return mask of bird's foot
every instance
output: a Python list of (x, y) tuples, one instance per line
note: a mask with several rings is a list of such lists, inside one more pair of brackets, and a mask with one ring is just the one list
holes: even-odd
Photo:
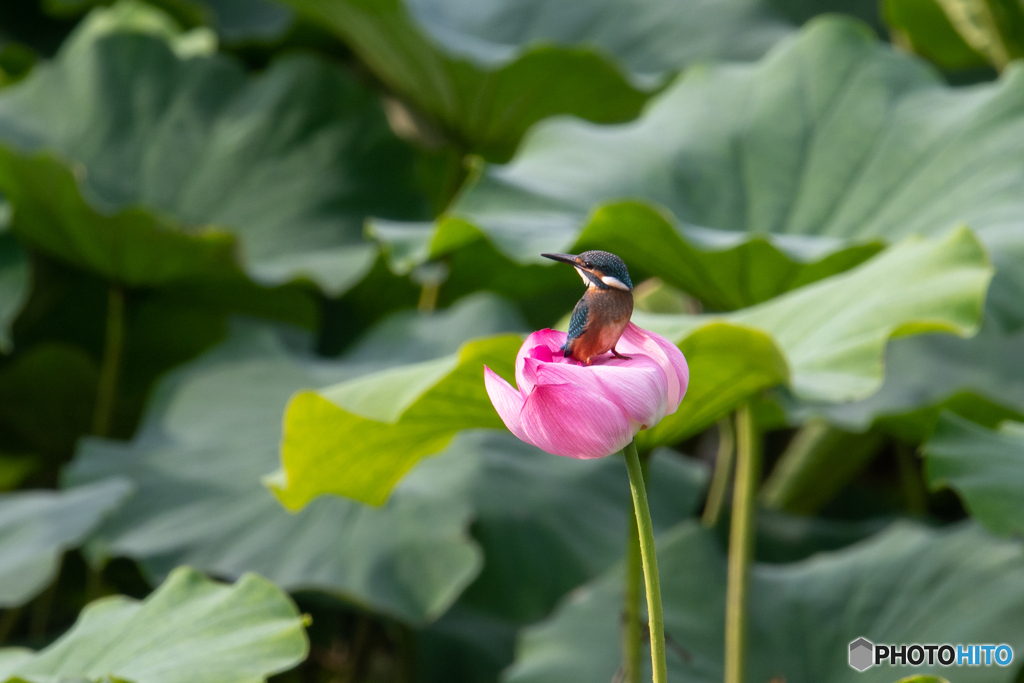
[(631, 360), (632, 358), (628, 356), (623, 355), (619, 353), (613, 348), (611, 351), (613, 357), (624, 360)]

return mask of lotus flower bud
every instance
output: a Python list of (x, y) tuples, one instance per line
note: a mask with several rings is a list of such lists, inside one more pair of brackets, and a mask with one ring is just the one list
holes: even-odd
[(588, 366), (562, 354), (566, 333), (547, 329), (533, 333), (526, 339), (517, 356), (515, 373), (518, 390), (488, 368), (484, 368), (486, 390), (496, 410), (510, 431), (520, 439), (552, 454), (583, 459), (604, 457), (622, 450), (639, 430), (652, 427), (667, 415), (676, 411), (686, 391), (689, 377), (688, 367), (682, 352), (665, 338), (630, 323), (617, 344), (617, 351), (629, 359), (620, 359), (606, 353)]

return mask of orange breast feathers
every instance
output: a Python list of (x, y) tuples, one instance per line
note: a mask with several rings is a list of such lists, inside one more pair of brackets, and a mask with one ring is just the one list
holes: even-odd
[(590, 366), (594, 358), (612, 350), (628, 324), (632, 313), (632, 297), (604, 292), (596, 295), (586, 297), (589, 314), (588, 322), (584, 331), (567, 345), (566, 353)]

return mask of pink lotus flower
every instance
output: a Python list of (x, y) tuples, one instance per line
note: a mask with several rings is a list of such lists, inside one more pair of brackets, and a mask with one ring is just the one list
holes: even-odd
[(617, 359), (606, 353), (587, 366), (572, 358), (565, 358), (561, 350), (567, 333), (546, 329), (531, 334), (522, 345), (516, 360), (516, 389), (486, 366), (484, 370), (486, 390), (496, 410), (510, 431), (520, 439), (552, 454), (583, 459), (605, 457), (623, 449), (640, 429), (651, 428), (667, 415), (676, 411), (687, 389), (689, 372), (683, 353), (665, 338), (629, 323), (617, 345), (617, 350), (630, 359)]

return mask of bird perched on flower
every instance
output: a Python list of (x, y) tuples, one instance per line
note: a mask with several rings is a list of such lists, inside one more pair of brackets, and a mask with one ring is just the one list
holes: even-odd
[(586, 291), (573, 310), (564, 354), (590, 365), (594, 358), (610, 351), (615, 357), (622, 358), (615, 346), (630, 320), (633, 309), (632, 283), (625, 263), (617, 256), (606, 251), (592, 250), (577, 255), (544, 253), (544, 257), (574, 266), (586, 286)]
[(683, 353), (667, 339), (631, 323), (632, 287), (624, 262), (608, 252), (591, 251), (578, 255), (544, 255), (574, 264), (589, 288), (573, 313), (569, 334), (545, 328), (530, 335), (520, 349), (515, 363), (516, 388), (485, 366), (485, 386), (494, 407), (510, 431), (520, 439), (553, 454), (577, 458), (605, 457), (625, 448), (640, 429), (650, 428), (675, 411), (685, 395), (690, 374)]
[(562, 352), (568, 338), (564, 332), (547, 329), (532, 333), (520, 348), (515, 365), (516, 389), (485, 365), (485, 387), (493, 405), (507, 427), (518, 438), (552, 454), (584, 459), (608, 456), (624, 448), (641, 429), (653, 427), (667, 415), (676, 411), (686, 392), (689, 378), (688, 366), (681, 350), (665, 338), (628, 323), (618, 344), (627, 357), (602, 356), (588, 366)]

